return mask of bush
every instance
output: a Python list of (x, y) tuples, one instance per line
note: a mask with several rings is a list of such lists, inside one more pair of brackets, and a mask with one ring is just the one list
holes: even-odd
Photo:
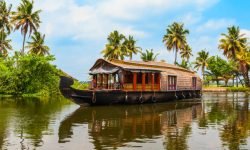
[(245, 92), (250, 91), (250, 89), (246, 87), (227, 87), (227, 91), (236, 92)]
[(59, 79), (58, 75), (58, 71), (55, 66), (50, 64), (54, 60), (54, 56), (44, 56), (28, 55), (24, 55), (24, 56), (16, 54), (15, 56), (6, 58), (5, 60), (1, 59), (0, 62), (0, 94), (10, 94), (14, 95), (31, 94), (42, 92), (42, 93), (46, 94), (54, 92), (59, 93), (58, 86)]

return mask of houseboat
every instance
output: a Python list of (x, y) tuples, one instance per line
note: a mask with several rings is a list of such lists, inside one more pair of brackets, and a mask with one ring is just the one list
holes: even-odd
[(80, 105), (86, 104), (95, 105), (124, 104), (140, 104), (147, 103), (166, 102), (172, 100), (191, 98), (197, 98), (201, 96), (202, 80), (195, 72), (170, 64), (163, 62), (158, 62), (148, 61), (150, 62), (134, 61), (110, 60), (98, 59), (90, 69), (89, 73), (92, 78), (88, 90), (80, 90), (72, 88), (73, 83), (73, 79), (68, 77), (63, 76), (61, 77), (60, 86), (61, 93), (67, 98)]

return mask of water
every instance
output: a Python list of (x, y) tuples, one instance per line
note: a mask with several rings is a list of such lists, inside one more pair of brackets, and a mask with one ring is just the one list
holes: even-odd
[(52, 149), (87, 149), (143, 149), (156, 150), (165, 149), (170, 150), (195, 149), (199, 150), (224, 149), (250, 149), (250, 120), (249, 101), (250, 95), (243, 93), (207, 93), (203, 95), (202, 100), (196, 99), (158, 104), (123, 106), (80, 107), (66, 100), (53, 99), (48, 101), (36, 99), (0, 99), (0, 149), (41, 149), (45, 150)]

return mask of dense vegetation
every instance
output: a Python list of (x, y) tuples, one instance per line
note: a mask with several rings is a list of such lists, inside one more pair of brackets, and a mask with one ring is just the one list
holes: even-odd
[(59, 79), (58, 75), (58, 71), (55, 66), (51, 65), (50, 62), (54, 60), (53, 56), (46, 56), (24, 55), (14, 55), (16, 56), (6, 58), (0, 60), (0, 93), (5, 94), (17, 95), (26, 94), (40, 93), (41, 94), (46, 95), (54, 93), (58, 93), (58, 83)]
[[(10, 5), (8, 6), (5, 1), (1, 0), (0, 3), (0, 94), (17, 95), (40, 95), (47, 96), (51, 94), (59, 94), (58, 86), (59, 80), (59, 75), (63, 73), (50, 63), (55, 60), (54, 56), (49, 54), (49, 47), (45, 45), (45, 36), (39, 32), (39, 27), (41, 22), (39, 15), (42, 10), (33, 10), (33, 1), (26, 0), (22, 0), (20, 4), (16, 10), (12, 10), (12, 6)], [(18, 31), (20, 30), (23, 37), (22, 47), (20, 51), (13, 51), (13, 49), (9, 35), (16, 31)], [(31, 38), (27, 40), (27, 37), (31, 37)], [(9, 52), (12, 50), (12, 54)]]

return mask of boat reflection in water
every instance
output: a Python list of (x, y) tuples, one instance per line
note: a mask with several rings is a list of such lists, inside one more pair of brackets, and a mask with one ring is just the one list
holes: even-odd
[[(69, 142), (74, 133), (73, 132), (74, 126), (86, 124), (88, 125), (88, 132), (95, 149), (125, 147), (133, 147), (133, 142), (137, 144), (140, 143), (153, 142), (152, 139), (162, 139), (162, 135), (166, 139), (161, 146), (165, 145), (167, 149), (179, 148), (184, 149), (187, 147), (187, 137), (191, 130), (190, 125), (193, 119), (198, 119), (202, 113), (202, 105), (200, 101), (187, 101), (183, 102), (174, 103), (176, 102), (162, 104), (126, 106), (94, 107), (81, 107), (74, 112), (64, 120), (61, 123), (59, 129), (59, 143)], [(81, 138), (87, 138), (86, 136)]]

